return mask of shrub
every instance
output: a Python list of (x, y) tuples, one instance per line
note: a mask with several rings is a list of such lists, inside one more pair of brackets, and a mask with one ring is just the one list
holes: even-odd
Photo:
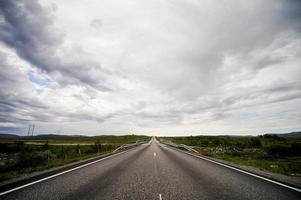
[(291, 146), (291, 155), (294, 156), (301, 156), (301, 144), (299, 143), (292, 143)]
[(203, 147), (207, 147), (209, 145), (209, 141), (207, 140), (200, 140), (199, 145)]
[(300, 148), (300, 144), (285, 145), (283, 144), (273, 144), (266, 147), (265, 148), (266, 151), (268, 155), (286, 156), (296, 156), (301, 154), (300, 152), (301, 146)]
[(262, 147), (261, 142), (258, 138), (250, 138), (248, 142), (248, 147), (251, 148), (261, 148)]
[(19, 153), (16, 164), (15, 166), (20, 169), (22, 168), (35, 167), (44, 163), (45, 162), (47, 162), (47, 155), (43, 152), (26, 151), (22, 151), (24, 152)]

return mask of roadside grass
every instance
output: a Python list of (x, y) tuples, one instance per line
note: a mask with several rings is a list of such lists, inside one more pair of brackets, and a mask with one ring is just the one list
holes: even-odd
[(231, 162), (240, 165), (253, 167), (264, 171), (282, 174), (294, 177), (301, 177), (301, 138), (282, 138), (272, 135), (264, 135), (256, 137), (249, 136), (245, 137), (223, 136), (201, 136), (179, 137), (161, 137), (160, 139), (171, 141), (175, 143), (192, 146), (202, 155)]
[(81, 160), (112, 152), (115, 149), (124, 144), (134, 143), (137, 141), (144, 141), (146, 142), (151, 138), (146, 136), (139, 136), (132, 135), (128, 136), (108, 136), (86, 137), (81, 137), (81, 141), (78, 136), (56, 137), (44, 137), (43, 140), (38, 137), (23, 137), (16, 139), (6, 139), (4, 140), (0, 139), (0, 182), (19, 177), (28, 175), (34, 172), (41, 171), (64, 165)]
[[(71, 158), (64, 160), (57, 159), (48, 161), (47, 163), (34, 167), (27, 167), (19, 169), (13, 170), (5, 171), (2, 173), (1, 171), (0, 182), (15, 178), (17, 178), (21, 176), (25, 176), (38, 171), (42, 171), (56, 167), (68, 164), (74, 162), (90, 158), (102, 154), (92, 154), (90, 155), (86, 155), (81, 157), (77, 157)], [(101, 153), (104, 154), (105, 154), (105, 152)]]
[(248, 166), (256, 168), (265, 171), (282, 174), (289, 176), (301, 177), (301, 156), (291, 157), (283, 157), (281, 158), (277, 157), (273, 157), (265, 155), (256, 154), (252, 155), (248, 154), (244, 155), (244, 154), (231, 155), (223, 153), (210, 153), (202, 148), (198, 147), (194, 147), (194, 149), (198, 151), (200, 154), (214, 158), (227, 161), (236, 164), (244, 166)]
[(131, 135), (115, 136), (111, 135), (91, 136), (78, 136), (58, 135), (39, 135), (35, 136), (22, 136), (11, 138), (0, 138), (0, 143), (21, 142), (23, 142), (29, 144), (43, 144), (47, 142), (48, 144), (59, 145), (71, 145), (84, 144), (88, 145), (97, 143), (102, 144), (119, 144), (121, 145), (127, 143), (134, 143), (138, 140), (142, 140), (143, 141), (151, 139), (149, 138), (151, 137), (140, 135)]

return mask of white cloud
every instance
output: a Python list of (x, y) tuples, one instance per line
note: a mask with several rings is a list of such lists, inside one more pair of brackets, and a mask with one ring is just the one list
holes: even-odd
[(24, 133), (28, 123), (37, 123), (37, 132), (50, 133), (60, 130), (64, 133), (96, 134), (101, 133), (127, 133), (131, 131), (144, 134), (193, 134), (204, 133), (211, 134), (237, 133), (256, 134), (264, 132), (291, 131), (300, 129), (301, 114), (297, 107), (301, 104), (300, 59), (301, 52), (300, 15), (297, 11), (301, 6), (297, 1), (184, 1), (180, 0), (174, 1), (75, 1), (71, 4), (67, 1), (44, 1), (27, 0), (23, 1), (5, 1), (1, 4), (0, 47), (2, 60), (1, 67), (1, 93), (3, 108), (1, 112), (1, 123), (24, 127), (20, 132)]

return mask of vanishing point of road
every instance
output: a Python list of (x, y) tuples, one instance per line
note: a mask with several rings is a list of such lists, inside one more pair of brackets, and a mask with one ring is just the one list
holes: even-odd
[(247, 174), (212, 163), (170, 148), (160, 144), (153, 139), (148, 143), (132, 149), (120, 154), (84, 167), (69, 172), (23, 188), (1, 196), (0, 199), (9, 199), (44, 200), (49, 199), (88, 200), (101, 199), (108, 200), (112, 199), (117, 200), (141, 200), (145, 199), (150, 200), (200, 200), (211, 199), (216, 200), (227, 199), (231, 200), (264, 199), (286, 199), (288, 200), (301, 199), (301, 193), (282, 186), (251, 176)]

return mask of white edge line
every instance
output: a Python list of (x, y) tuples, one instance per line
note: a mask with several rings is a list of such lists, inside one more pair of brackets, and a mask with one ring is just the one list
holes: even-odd
[(281, 183), (277, 181), (272, 180), (259, 175), (257, 175), (253, 173), (240, 169), (224, 164), (207, 158), (187, 152), (186, 152), (182, 150), (178, 149), (177, 150), (190, 155), (207, 161), (214, 163), (221, 166), (235, 170), (245, 174), (247, 174), (254, 177), (270, 182), (287, 188), (297, 191), (297, 192), (301, 192), (301, 189), (291, 186)]
[(159, 200), (162, 200), (162, 197), (160, 193), (159, 196)]
[(73, 171), (96, 163), (107, 159), (127, 152), (133, 149), (128, 149), (128, 150), (117, 153), (103, 158), (101, 158), (95, 161), (90, 162), (68, 170), (52, 175), (38, 180), (33, 182), (28, 183), (24, 185), (22, 185), (18, 187), (5, 191), (1, 193), (0, 192), (0, 196), (2, 196), (4, 195), (21, 189), (44, 181), (50, 179)]

